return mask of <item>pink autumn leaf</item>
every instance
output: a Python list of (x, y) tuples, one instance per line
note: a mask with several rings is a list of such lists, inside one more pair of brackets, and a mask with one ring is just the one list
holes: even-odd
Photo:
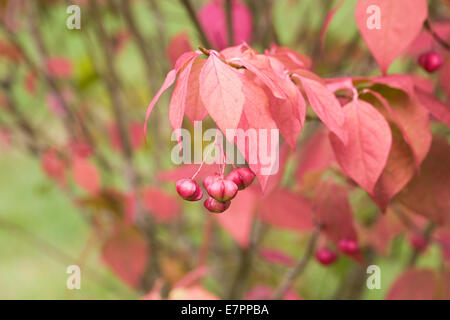
[(64, 78), (69, 77), (72, 73), (72, 65), (71, 61), (66, 58), (60, 57), (53, 57), (48, 59), (47, 58), (46, 64), (47, 72), (48, 72), (50, 76)]
[(248, 248), (250, 241), (250, 237), (257, 201), (257, 194), (250, 188), (239, 192), (239, 194), (233, 200), (229, 209), (225, 212), (216, 216), (215, 217), (219, 223), (230, 235), (242, 248)]
[(197, 121), (201, 121), (207, 114), (207, 112), (200, 97), (200, 92), (199, 81), (200, 73), (206, 61), (205, 59), (196, 59), (193, 64), (191, 70), (189, 77), (188, 84), (186, 99), (185, 104), (185, 113), (188, 118), (193, 122)]
[[(385, 110), (382, 110), (387, 120), (395, 124), (399, 129), (405, 141), (410, 147), (413, 153), (417, 168), (427, 154), (431, 142), (431, 133), (429, 127), (429, 120), (428, 111), (419, 102), (414, 91), (409, 95), (397, 90), (393, 90), (389, 88), (382, 88), (377, 92), (370, 90), (365, 90), (375, 96)], [(383, 94), (382, 96), (379, 92)]]
[(384, 74), (385, 74), (393, 61), (409, 46), (419, 33), (428, 14), (427, 0), (361, 0), (357, 2), (355, 13), (355, 17), (357, 25), (362, 37)]
[(416, 93), (418, 98), (422, 105), (426, 107), (434, 117), (446, 124), (450, 127), (450, 106), (448, 103), (447, 105), (442, 102), (432, 94), (426, 92), (420, 89), (416, 89)]
[(153, 109), (155, 105), (164, 91), (166, 90), (175, 82), (177, 74), (187, 62), (199, 55), (197, 52), (187, 52), (180, 56), (177, 60), (175, 64), (175, 68), (170, 71), (167, 75), (161, 87), (156, 94), (148, 106), (145, 117), (144, 132), (144, 137), (146, 137), (146, 133), (148, 120)]
[(324, 20), (320, 33), (320, 38), (321, 48), (323, 49), (325, 42), (326, 33), (331, 22), (337, 12), (344, 3), (344, 0), (340, 0), (327, 14)]
[(168, 193), (164, 190), (156, 187), (146, 187), (141, 190), (142, 201), (144, 208), (154, 215), (158, 222), (168, 222), (172, 221), (176, 219), (180, 216), (181, 209), (178, 198)]
[[(228, 46), (228, 33), (225, 9), (225, 0), (212, 0), (205, 4), (198, 13), (198, 18), (202, 27), (205, 31), (208, 38), (214, 47), (216, 49), (221, 50)], [(234, 45), (238, 45), (244, 42), (249, 42), (252, 31), (252, 19), (251, 14), (247, 6), (243, 2), (236, 0), (232, 0), (231, 7), (233, 38), (234, 36)]]
[(304, 182), (304, 178), (307, 173), (319, 171), (327, 168), (332, 164), (336, 162), (334, 153), (329, 140), (327, 131), (325, 128), (321, 128), (310, 138), (301, 150), (299, 165), (297, 168), (296, 177), (298, 182), (301, 187)]
[(325, 234), (328, 239), (338, 245), (339, 241), (343, 239), (347, 239), (356, 240), (357, 236), (354, 223), (353, 213), (348, 200), (348, 194), (346, 189), (329, 181), (325, 181), (320, 184), (316, 190), (313, 202), (313, 211), (315, 215), (316, 221), (321, 227), (320, 231)]
[(293, 50), (287, 47), (283, 47), (275, 45), (276, 44), (271, 44), (270, 50), (266, 50), (265, 54), (274, 58), (281, 62), (287, 70), (291, 71), (304, 68), (308, 69), (311, 67), (312, 63), (311, 59), (307, 56)]
[(435, 299), (438, 290), (437, 283), (437, 279), (435, 274), (432, 270), (424, 269), (409, 269), (399, 276), (394, 282), (390, 288), (386, 298), (389, 300), (431, 300)]
[(66, 181), (65, 171), (66, 169), (66, 165), (55, 150), (50, 149), (45, 151), (42, 155), (41, 160), (41, 166), (44, 172), (52, 179), (53, 179), (62, 185), (65, 185)]
[(212, 52), (203, 67), (200, 73), (200, 96), (203, 103), (210, 116), (216, 123), (221, 131), (225, 133), (227, 129), (233, 130), (237, 128), (242, 112), (245, 100), (243, 89), (246, 79), (235, 69), (227, 65), (218, 58), (216, 54)]
[(345, 144), (347, 140), (347, 133), (343, 128), (345, 117), (339, 102), (332, 92), (322, 83), (312, 78), (300, 75), (296, 75), (299, 79), (311, 106), (314, 111), (320, 119), (327, 127), (331, 131)]
[(423, 216), (437, 224), (447, 224), (450, 220), (450, 166), (447, 164), (450, 163), (450, 145), (446, 139), (436, 137), (433, 141), (432, 145), (426, 159), (422, 162), (421, 169), (408, 184), (398, 195), (396, 199), (407, 208), (414, 212)]
[(388, 123), (384, 118), (373, 106), (366, 102), (361, 100), (354, 100), (343, 107), (345, 115), (345, 126), (348, 136), (348, 140), (345, 145), (335, 134), (330, 134), (331, 143), (337, 160), (343, 171), (365, 189), (369, 194), (373, 194), (374, 187), (386, 164), (391, 146), (392, 140), (391, 132)]
[(172, 37), (171, 39), (168, 46), (167, 50), (167, 54), (173, 66), (175, 66), (175, 64), (177, 60), (180, 56), (186, 52), (192, 51), (189, 36), (186, 32), (181, 32)]
[(181, 144), (181, 134), (179, 129), (181, 128), (186, 107), (186, 98), (188, 94), (189, 77), (195, 58), (194, 56), (193, 58), (189, 60), (179, 73), (176, 85), (171, 98), (169, 108), (169, 120), (172, 127), (176, 135), (177, 142)]
[(101, 255), (104, 262), (126, 283), (132, 287), (136, 287), (142, 277), (149, 259), (149, 248), (147, 242), (139, 232), (133, 228), (127, 227), (117, 231), (104, 243)]
[(277, 227), (296, 231), (299, 230), (303, 231), (308, 230), (312, 230), (314, 226), (312, 219), (311, 203), (305, 198), (286, 189), (279, 189), (263, 199), (259, 211), (261, 220), (267, 223)]
[(74, 157), (72, 160), (72, 172), (75, 183), (79, 185), (83, 189), (88, 192), (92, 194), (96, 194), (100, 191), (101, 187), (101, 178), (97, 167), (93, 164), (87, 159), (79, 157)]

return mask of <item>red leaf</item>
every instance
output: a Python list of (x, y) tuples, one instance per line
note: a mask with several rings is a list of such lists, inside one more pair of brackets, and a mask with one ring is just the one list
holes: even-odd
[[(226, 16), (224, 8), (224, 0), (212, 0), (205, 4), (200, 10), (198, 14), (198, 18), (202, 27), (205, 31), (208, 38), (212, 44), (216, 49), (221, 50), (228, 46), (228, 34)], [(234, 40), (234, 45), (238, 45), (244, 42), (249, 42), (252, 31), (252, 19), (251, 14), (247, 6), (242, 1), (232, 0), (231, 5), (232, 25)]]
[(415, 176), (398, 196), (398, 200), (408, 208), (414, 212), (423, 216), (438, 224), (444, 224), (450, 222), (450, 165), (450, 148), (449, 144), (445, 139), (439, 138), (435, 138), (428, 154), (422, 164), (420, 173)]
[(345, 121), (345, 125), (348, 135), (348, 142), (344, 144), (333, 134), (330, 135), (331, 143), (335, 153), (337, 160), (344, 172), (365, 189), (369, 194), (373, 194), (373, 189), (385, 166), (387, 161), (392, 141), (391, 132), (388, 123), (378, 111), (370, 104), (361, 100), (356, 100), (347, 104), (343, 109), (346, 117)]
[(167, 54), (172, 64), (174, 67), (177, 60), (180, 56), (186, 52), (192, 51), (192, 50), (188, 34), (185, 32), (181, 32), (177, 34), (170, 40), (167, 50)]
[(437, 289), (436, 276), (432, 270), (422, 269), (409, 269), (397, 278), (391, 287), (387, 295), (387, 299), (392, 300), (432, 300), (436, 297)]
[(308, 69), (311, 67), (312, 63), (311, 59), (308, 57), (292, 50), (292, 49), (285, 47), (278, 46), (274, 44), (272, 44), (269, 51), (268, 49), (264, 54), (275, 58), (282, 63), (287, 70), (292, 71), (298, 69), (304, 68)]
[(96, 166), (95, 166), (85, 158), (78, 157), (74, 157), (72, 164), (72, 170), (74, 181), (82, 188), (86, 191), (92, 194), (96, 194), (100, 191), (101, 187), (101, 178)]
[[(133, 122), (129, 124), (128, 133), (128, 137), (131, 143), (131, 147), (134, 149), (141, 147), (144, 141), (144, 137), (141, 130), (142, 126), (139, 122)], [(111, 142), (114, 148), (118, 150), (122, 150), (122, 145), (120, 137), (119, 129), (116, 123), (112, 123), (108, 128)]]
[(144, 137), (146, 137), (147, 125), (148, 120), (151, 113), (156, 103), (159, 99), (163, 92), (169, 88), (174, 82), (176, 78), (177, 73), (175, 69), (172, 69), (167, 75), (161, 87), (156, 94), (150, 103), (147, 109), (145, 118), (144, 131)]
[(206, 61), (205, 59), (196, 59), (194, 62), (189, 76), (187, 92), (185, 104), (185, 114), (192, 122), (197, 121), (201, 121), (206, 116), (207, 112), (200, 97), (199, 81), (200, 73)]
[(138, 233), (134, 228), (124, 228), (119, 230), (104, 243), (102, 250), (102, 259), (124, 282), (133, 287), (137, 286), (144, 272), (149, 259), (149, 249), (147, 243), (140, 233)]
[(69, 77), (72, 73), (72, 65), (71, 61), (66, 58), (60, 57), (55, 57), (47, 59), (46, 64), (47, 71), (51, 76), (64, 78)]
[[(355, 17), (357, 25), (362, 37), (384, 74), (386, 73), (391, 63), (409, 46), (419, 33), (428, 14), (427, 5), (427, 0), (359, 0), (355, 10)], [(377, 14), (367, 10), (373, 5), (379, 7), (380, 28), (369, 28), (368, 25)]]
[(180, 216), (181, 210), (178, 198), (172, 195), (161, 189), (154, 187), (147, 187), (141, 190), (143, 204), (144, 208), (150, 212), (155, 215), (157, 221), (162, 222), (168, 222), (178, 218)]
[(385, 167), (375, 186), (373, 194), (371, 195), (373, 199), (382, 211), (386, 211), (387, 207), (394, 196), (403, 189), (408, 182), (412, 179), (416, 171), (416, 164), (413, 152), (409, 146), (405, 141), (398, 127), (393, 124), (391, 125), (392, 143), (390, 153)]
[(296, 177), (300, 186), (302, 186), (304, 176), (309, 172), (313, 171), (317, 171), (325, 169), (335, 162), (335, 156), (328, 137), (328, 133), (323, 127), (312, 136), (301, 150), (300, 162), (296, 172)]
[(331, 131), (345, 143), (347, 140), (347, 135), (343, 128), (345, 117), (339, 102), (330, 90), (323, 84), (316, 80), (305, 77), (299, 75), (300, 80), (312, 108), (320, 119), (327, 127)]
[(376, 86), (372, 87), (384, 97), (380, 99), (377, 97), (382, 103), (387, 112), (384, 117), (388, 120), (395, 123), (401, 131), (405, 140), (410, 146), (413, 152), (418, 167), (425, 157), (429, 149), (432, 139), (429, 124), (429, 114), (426, 108), (422, 106), (417, 98), (412, 77), (400, 75), (390, 75), (392, 76), (380, 77), (372, 80), (375, 82), (383, 84), (390, 87)]
[(177, 130), (181, 128), (185, 111), (186, 105), (186, 98), (188, 93), (188, 89), (189, 77), (193, 63), (196, 57), (195, 56), (189, 60), (179, 73), (176, 85), (174, 90), (170, 101), (169, 112), (169, 120), (172, 127), (177, 137), (177, 140), (180, 144), (181, 140), (181, 134), (179, 130)]
[(312, 230), (314, 227), (312, 220), (312, 216), (311, 205), (307, 199), (299, 195), (297, 195), (286, 189), (279, 189), (263, 199), (259, 210), (261, 219), (267, 223), (277, 227), (292, 230)]
[(417, 88), (416, 92), (420, 102), (430, 111), (430, 113), (440, 121), (450, 126), (450, 105), (446, 105), (438, 99), (433, 95), (422, 90)]
[(242, 112), (245, 99), (243, 92), (244, 82), (244, 78), (238, 71), (227, 65), (218, 58), (215, 53), (211, 53), (200, 73), (200, 93), (201, 99), (207, 111), (223, 133), (226, 133), (226, 129), (233, 130), (237, 128)]
[(339, 241), (343, 239), (356, 240), (357, 236), (354, 224), (353, 214), (348, 199), (348, 195), (346, 189), (329, 181), (324, 181), (316, 190), (313, 205), (313, 211), (317, 220), (316, 222), (321, 226), (321, 231), (326, 235), (329, 240), (338, 245)]
[(321, 46), (323, 49), (325, 42), (326, 33), (331, 22), (337, 12), (344, 3), (344, 0), (340, 0), (328, 13), (325, 18), (321, 29), (320, 36), (320, 40)]
[(41, 160), (41, 165), (44, 172), (52, 179), (53, 179), (62, 185), (65, 185), (66, 179), (65, 173), (66, 165), (62, 159), (58, 155), (54, 150), (49, 149), (43, 153)]
[(261, 186), (264, 191), (267, 183), (271, 176), (277, 173), (277, 159), (279, 143), (279, 138), (277, 126), (270, 112), (268, 98), (264, 90), (257, 86), (252, 82), (248, 82), (243, 89), (243, 93), (245, 97), (244, 110), (239, 126), (241, 130), (237, 130), (235, 136), (235, 142), (238, 149), (244, 157), (249, 165), (250, 169), (255, 173)]
[(257, 201), (256, 193), (250, 187), (245, 190), (241, 191), (232, 202), (231, 205), (227, 211), (221, 214), (215, 216), (218, 222), (231, 236), (242, 248), (247, 248), (249, 245), (250, 237)]

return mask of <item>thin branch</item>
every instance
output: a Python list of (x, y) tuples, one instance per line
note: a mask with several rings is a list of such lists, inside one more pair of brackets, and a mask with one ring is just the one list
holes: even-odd
[(306, 250), (303, 256), (299, 260), (295, 266), (288, 270), (284, 277), (282, 281), (272, 296), (272, 299), (281, 299), (292, 286), (295, 280), (298, 276), (302, 274), (314, 253), (318, 238), (319, 234), (318, 230), (315, 230), (310, 237)]
[(191, 4), (190, 0), (180, 0), (180, 1), (186, 10), (199, 35), (204, 46), (208, 48), (212, 48), (212, 46), (205, 33), (198, 19), (195, 11)]
[[(429, 222), (421, 233), (426, 243), (429, 243), (430, 239), (431, 239), (432, 233), (436, 227), (436, 226), (433, 222)], [(414, 266), (417, 261), (418, 258), (420, 253), (418, 250), (413, 250), (413, 251), (408, 262), (408, 266), (410, 267)]]
[(444, 48), (449, 51), (450, 51), (450, 43), (447, 42), (438, 35), (432, 28), (430, 23), (428, 19), (424, 22), (424, 27), (430, 34), (435, 40), (437, 42)]
[(227, 25), (228, 41), (228, 45), (231, 46), (234, 44), (234, 40), (233, 23), (233, 19), (232, 14), (233, 16), (232, 7), (232, 1), (230, 0), (226, 0), (225, 3), (226, 21)]

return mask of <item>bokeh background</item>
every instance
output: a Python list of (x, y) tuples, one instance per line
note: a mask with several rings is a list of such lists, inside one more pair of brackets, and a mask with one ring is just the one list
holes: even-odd
[[(183, 204), (176, 198), (172, 181), (158, 179), (158, 174), (172, 170), (174, 166), (170, 159), (171, 131), (167, 115), (170, 94), (163, 95), (150, 119), (147, 140), (142, 135), (146, 108), (178, 55), (190, 47), (205, 45), (187, 9), (185, 1), (133, 0), (37, 1), (1, 0), (0, 55), (0, 299), (138, 299), (149, 291), (155, 282), (154, 278), (143, 281), (120, 276), (105, 256), (105, 244), (118, 222), (130, 219), (129, 190), (134, 186), (146, 194), (145, 210), (159, 212), (151, 220), (153, 236), (160, 247), (150, 250), (149, 256), (158, 251), (158, 264), (165, 279), (166, 291), (196, 266), (192, 258), (202, 249), (208, 218), (201, 204)], [(290, 0), (247, 0), (247, 4), (252, 16), (250, 46), (261, 52), (273, 43), (289, 47), (313, 58), (315, 72), (324, 77), (379, 74), (376, 64), (362, 41), (353, 18), (355, 1), (345, 1), (331, 21), (321, 43), (324, 19), (340, 1)], [(263, 245), (283, 252), (284, 257), (255, 255), (248, 287), (276, 285), (292, 259), (297, 259), (305, 249), (306, 233), (272, 227), (264, 237)], [(209, 258), (213, 271), (204, 277), (202, 284), (207, 291), (219, 297), (227, 297), (231, 275), (236, 273), (243, 251), (223, 228), (214, 224)], [(358, 267), (352, 259), (342, 258), (332, 267), (326, 269), (313, 260), (295, 289), (294, 297), (321, 299), (342, 297), (346, 281)], [(383, 299), (394, 277), (403, 271), (413, 250), (406, 234), (393, 239), (387, 255), (377, 257), (374, 263), (382, 268), (381, 290), (369, 290), (363, 285), (356, 298)], [(433, 245), (417, 259), (417, 266), (439, 267), (443, 254), (437, 245)], [(424, 75), (415, 64), (415, 52), (394, 62), (390, 73), (412, 72)], [(68, 290), (66, 267), (74, 263), (82, 267), (82, 290)], [(377, 211), (375, 205), (365, 202), (365, 194), (359, 193), (351, 198), (357, 217), (365, 217)], [(78, 4), (81, 10), (81, 29), (69, 30), (66, 26), (67, 6)], [(449, 10), (442, 1), (430, 1), (430, 16), (437, 21), (449, 21)], [(197, 12), (207, 1), (191, 0), (191, 9)], [(288, 166), (285, 179), (288, 183), (294, 169)], [(120, 144), (124, 135), (131, 141), (126, 147)], [(185, 122), (186, 128), (192, 130), (192, 124)], [(133, 267), (121, 271), (133, 273)]]

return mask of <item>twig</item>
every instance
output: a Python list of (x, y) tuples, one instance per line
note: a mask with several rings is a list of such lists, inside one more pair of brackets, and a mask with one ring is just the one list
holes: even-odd
[[(433, 222), (429, 222), (425, 227), (423, 231), (421, 234), (423, 237), (426, 243), (428, 243), (430, 240), (432, 233), (436, 226)], [(408, 266), (411, 267), (415, 264), (419, 256), (420, 252), (417, 250), (413, 250), (413, 251), (408, 262)]]
[(190, 0), (180, 0), (180, 1), (188, 13), (188, 14), (198, 33), (204, 46), (208, 48), (212, 48), (212, 46), (205, 33), (197, 17), (196, 13), (191, 4)]
[(318, 238), (319, 234), (318, 230), (315, 230), (311, 235), (305, 252), (303, 256), (299, 260), (295, 266), (288, 270), (280, 284), (273, 294), (271, 298), (276, 300), (281, 299), (292, 286), (295, 280), (305, 269), (307, 265), (314, 253)]
[(437, 42), (444, 48), (449, 51), (450, 51), (450, 43), (447, 42), (438, 35), (432, 28), (430, 23), (428, 19), (424, 22), (424, 27), (431, 35), (435, 40)]
[(228, 41), (228, 45), (231, 46), (234, 44), (234, 35), (233, 28), (232, 5), (232, 1), (230, 0), (226, 0), (225, 3), (226, 20), (227, 24)]
[(230, 288), (228, 295), (228, 299), (240, 299), (247, 285), (248, 279), (250, 275), (251, 268), (253, 259), (253, 255), (260, 242), (262, 233), (262, 224), (258, 219), (254, 219), (252, 230), (250, 238), (250, 243), (247, 249), (239, 248), (240, 252), (240, 260), (238, 269), (235, 275)]

